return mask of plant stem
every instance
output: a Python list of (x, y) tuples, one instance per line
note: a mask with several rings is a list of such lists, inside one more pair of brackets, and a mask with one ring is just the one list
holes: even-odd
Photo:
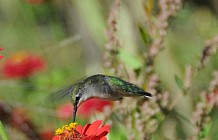
[(0, 136), (2, 139), (3, 140), (9, 140), (9, 139), (6, 133), (2, 123), (1, 122), (0, 120)]

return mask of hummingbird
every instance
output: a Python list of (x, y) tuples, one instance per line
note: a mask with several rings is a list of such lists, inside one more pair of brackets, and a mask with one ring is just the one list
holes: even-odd
[(97, 98), (115, 101), (124, 99), (122, 97), (140, 96), (148, 97), (152, 97), (152, 94), (146, 92), (141, 88), (133, 84), (123, 80), (117, 77), (103, 75), (101, 74), (97, 74), (88, 77), (70, 86), (65, 93), (69, 95), (72, 103), (74, 107), (73, 116), (73, 122), (75, 122), (76, 117), (77, 109), (82, 103), (91, 98)]

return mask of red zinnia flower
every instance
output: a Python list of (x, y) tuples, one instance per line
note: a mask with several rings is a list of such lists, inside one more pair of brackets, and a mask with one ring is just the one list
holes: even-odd
[(68, 125), (64, 125), (63, 127), (56, 130), (56, 136), (53, 137), (52, 140), (107, 140), (106, 136), (110, 130), (110, 126), (108, 125), (102, 125), (101, 127), (102, 122), (101, 120), (97, 120), (91, 124), (86, 124), (83, 128), (81, 125), (77, 125), (76, 127), (76, 123), (72, 123)]
[[(78, 109), (78, 115), (84, 118), (86, 118), (93, 114), (93, 112), (97, 111), (102, 112), (106, 106), (111, 107), (112, 107), (112, 102), (110, 101), (99, 99), (98, 99), (92, 98), (94, 99), (90, 99), (81, 104)], [(68, 103), (66, 104), (64, 104), (58, 107), (57, 111), (57, 115), (59, 119), (64, 120), (71, 118), (72, 116), (73, 109), (72, 104)]]
[(35, 72), (44, 68), (45, 64), (44, 60), (39, 56), (30, 53), (24, 52), (19, 52), (14, 54), (7, 59), (6, 59), (4, 64), (3, 65), (3, 74), (7, 77), (13, 78), (17, 77), (22, 78), (26, 78), (30, 76)]
[(56, 113), (58, 118), (61, 120), (67, 120), (72, 117), (73, 109), (73, 107), (71, 103), (66, 103), (61, 105), (60, 105), (57, 109)]
[(82, 117), (86, 117), (85, 118), (89, 116), (95, 111), (97, 111), (102, 112), (106, 106), (111, 107), (112, 107), (112, 103), (111, 101), (95, 98), (91, 98), (93, 99), (90, 99), (81, 104), (81, 105), (78, 109), (78, 115), (79, 113)]
[(45, 131), (47, 130), (43, 131), (40, 133), (40, 139), (43, 140), (48, 140), (52, 139), (53, 135), (53, 132), (49, 130)]
[[(0, 54), (0, 61), (3, 57), (2, 54), (1, 56)], [(0, 47), (0, 51), (2, 51), (4, 49)]]

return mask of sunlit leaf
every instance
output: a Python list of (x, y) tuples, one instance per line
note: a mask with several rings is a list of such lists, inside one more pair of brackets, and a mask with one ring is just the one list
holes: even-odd
[(134, 69), (140, 68), (142, 65), (142, 61), (141, 63), (142, 60), (138, 57), (134, 56), (125, 50), (123, 48), (120, 52), (119, 58), (128, 66)]
[(145, 29), (146, 28), (144, 28), (140, 25), (139, 24), (138, 28), (142, 39), (145, 45), (148, 45), (150, 43), (150, 39), (149, 35)]
[(9, 139), (4, 128), (2, 123), (1, 122), (0, 120), (0, 138), (2, 138), (2, 140), (9, 140)]
[(201, 131), (200, 136), (200, 138), (204, 139), (205, 138), (209, 135), (212, 125), (211, 121), (210, 123), (207, 124), (205, 128)]
[(175, 80), (178, 87), (182, 90), (184, 89), (184, 84), (181, 78), (179, 77), (177, 76), (179, 75), (175, 75)]

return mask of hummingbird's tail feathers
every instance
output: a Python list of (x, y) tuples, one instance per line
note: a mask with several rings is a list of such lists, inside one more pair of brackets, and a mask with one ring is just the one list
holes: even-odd
[(141, 92), (139, 93), (145, 97), (150, 98), (152, 97), (152, 94), (147, 92)]

